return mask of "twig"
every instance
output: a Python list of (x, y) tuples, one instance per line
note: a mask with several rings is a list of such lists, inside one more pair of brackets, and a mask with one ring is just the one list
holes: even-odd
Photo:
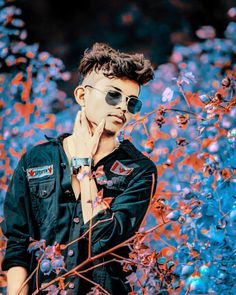
[[(59, 278), (65, 278), (69, 276), (75, 272), (82, 268), (87, 264), (108, 254), (128, 244), (133, 240), (135, 239), (136, 235), (134, 235), (125, 241), (103, 252), (87, 259), (79, 265), (72, 269), (66, 273), (52, 280), (46, 284), (41, 288), (40, 289), (35, 291), (32, 295), (34, 295), (38, 294), (38, 291), (40, 291), (57, 282), (61, 279)], [(161, 225), (157, 225), (152, 228), (148, 230), (144, 233), (145, 236), (152, 232), (156, 230), (165, 224), (160, 224)], [(165, 223), (170, 223), (170, 221), (169, 221)]]
[[(120, 244), (119, 244), (110, 249), (109, 249), (102, 253), (96, 255), (92, 257), (91, 256), (89, 257), (83, 262), (79, 265), (72, 269), (66, 273), (52, 280), (39, 289), (36, 290), (33, 294), (33, 295), (37, 294), (37, 292), (42, 290), (46, 288), (56, 282), (61, 278), (65, 278), (69, 276), (83, 267), (87, 264), (108, 254), (128, 244), (133, 240), (135, 239), (136, 235), (133, 236)], [(97, 221), (91, 228), (92, 228), (98, 225), (99, 223), (114, 219), (114, 213), (113, 213), (111, 218), (106, 219)], [(156, 174), (152, 173), (152, 184), (150, 202), (151, 200), (152, 195), (153, 197), (154, 183), (154, 179), (155, 175)], [(91, 229), (89, 229), (80, 237), (69, 243), (70, 245), (73, 242), (77, 241), (85, 237), (85, 236), (89, 231)], [(158, 225), (147, 231), (147, 235), (148, 234), (163, 225)], [(149, 201), (149, 207), (150, 205), (151, 201), (150, 203)], [(68, 243), (66, 246), (68, 247)], [(145, 234), (146, 236), (146, 231)], [(65, 246), (64, 249), (66, 248)]]
[[(202, 116), (198, 114), (191, 111), (177, 109), (175, 108), (164, 108), (164, 111), (174, 111), (184, 113), (190, 114), (196, 117), (196, 118), (200, 118), (203, 121), (207, 121), (207, 119), (202, 117)], [(160, 109), (158, 108), (154, 109), (153, 111), (146, 113), (139, 119), (138, 119), (134, 122), (129, 123), (125, 126), (127, 127), (130, 126), (134, 126), (133, 128), (134, 130), (135, 125), (139, 123), (140, 122), (144, 121), (146, 118), (155, 113)], [(132, 130), (131, 131), (132, 133)]]
[(146, 126), (143, 120), (142, 123), (142, 124), (144, 128), (146, 134), (149, 139), (149, 134)]
[(135, 262), (130, 259), (119, 255), (115, 253), (110, 253), (110, 255), (111, 255), (118, 258), (124, 260), (122, 261), (126, 261), (132, 263), (137, 264), (137, 262)]
[(80, 277), (94, 285), (102, 290), (105, 294), (110, 295), (112, 295), (108, 292), (103, 288), (102, 288), (100, 284), (98, 284), (82, 275), (79, 273), (75, 271), (76, 274)]
[[(82, 239), (86, 236), (89, 231), (89, 228), (82, 236), (75, 239), (65, 245), (63, 245), (63, 249), (65, 249), (72, 244)], [(92, 227), (93, 228), (99, 224), (107, 221), (113, 220), (114, 214), (113, 212), (112, 216), (106, 219), (102, 220), (98, 220)]]
[(175, 248), (173, 249), (177, 250), (177, 248), (170, 244), (168, 242), (161, 238), (160, 234), (159, 233), (155, 233), (159, 236), (159, 239), (164, 243), (170, 247)]
[(37, 275), (40, 263), (44, 257), (44, 255), (42, 255), (38, 261), (38, 263), (36, 267), (33, 272), (32, 271), (28, 278), (24, 281), (20, 288), (17, 292), (17, 295), (19, 295), (20, 294), (22, 290), (30, 280), (33, 276), (36, 271), (36, 287), (38, 290), (38, 279)]
[(180, 91), (184, 98), (186, 103), (190, 110), (191, 110), (191, 107), (187, 97), (186, 96), (185, 92), (184, 91), (183, 87), (181, 83), (177, 83), (177, 85)]
[[(89, 232), (88, 247), (88, 257), (91, 257), (91, 246), (92, 242), (91, 244), (92, 236), (92, 222), (93, 218), (91, 218), (89, 224)], [(91, 184), (90, 187), (90, 199), (92, 202), (91, 193)], [(92, 214), (93, 216), (93, 212), (94, 208), (92, 203), (91, 201), (92, 210)]]

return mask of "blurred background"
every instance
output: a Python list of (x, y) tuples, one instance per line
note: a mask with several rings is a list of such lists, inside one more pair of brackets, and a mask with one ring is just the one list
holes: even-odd
[[(104, 42), (121, 51), (140, 52), (152, 61), (155, 71), (155, 79), (143, 87), (140, 97), (143, 101), (143, 107), (140, 113), (119, 135), (119, 139), (128, 138), (138, 149), (155, 162), (158, 172), (157, 190), (145, 226), (149, 228), (158, 225), (162, 226), (144, 241), (152, 251), (158, 251), (157, 265), (166, 274), (151, 280), (152, 273), (147, 277), (146, 288), (161, 290), (162, 294), (236, 294), (236, 269), (235, 265), (236, 239), (236, 24), (236, 1), (229, 0), (207, 1), (192, 1), (176, 0), (156, 1), (152, 0), (123, 1), (89, 0), (85, 1), (25, 0), (0, 0), (0, 155), (0, 222), (3, 218), (3, 206), (6, 192), (16, 166), (21, 156), (35, 145), (45, 142), (45, 135), (54, 136), (73, 130), (74, 119), (79, 109), (72, 94), (78, 82), (77, 67), (85, 49), (90, 47), (94, 42)], [(0, 265), (5, 252), (6, 240), (0, 230)], [(0, 293), (6, 294), (6, 276), (0, 273)], [(139, 268), (139, 275), (146, 274), (146, 270)], [(164, 219), (168, 219), (171, 223), (165, 224)]]
[(28, 34), (26, 41), (27, 44), (38, 43), (40, 51), (48, 51), (55, 57), (62, 59), (67, 69), (72, 75), (72, 79), (61, 86), (66, 90), (72, 91), (77, 79), (76, 73), (79, 60), (82, 55), (84, 50), (94, 42), (106, 42), (117, 49), (123, 50), (144, 52), (152, 60), (153, 64), (157, 66), (167, 62), (175, 44), (189, 45), (200, 40), (194, 32), (202, 26), (209, 25), (215, 28), (216, 32), (216, 37), (222, 38), (228, 22), (227, 10), (236, 5), (236, 0), (219, 0), (215, 1), (211, 0), (161, 0), (157, 1), (151, 0), (138, 0), (134, 1), (126, 0), (113, 0), (109, 1), (103, 0), (71, 1), (45, 0), (18, 0), (14, 2), (16, 6), (22, 9), (22, 19), (25, 21)]

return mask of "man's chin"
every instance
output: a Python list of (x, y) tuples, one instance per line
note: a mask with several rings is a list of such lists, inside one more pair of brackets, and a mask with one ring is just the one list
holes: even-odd
[(110, 127), (111, 128), (104, 128), (104, 133), (110, 136), (113, 136), (117, 134), (118, 131), (119, 133), (119, 129), (118, 128), (114, 128)]

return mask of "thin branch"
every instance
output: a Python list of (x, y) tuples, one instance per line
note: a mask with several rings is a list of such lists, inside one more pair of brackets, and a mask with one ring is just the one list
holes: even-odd
[(135, 262), (130, 259), (119, 255), (115, 253), (111, 253), (108, 255), (111, 255), (120, 259), (124, 261), (126, 261), (132, 263), (137, 264), (137, 262)]
[[(102, 257), (128, 244), (136, 238), (136, 233), (135, 235), (131, 237), (125, 241), (107, 250), (88, 259), (87, 259), (79, 265), (77, 265), (77, 266), (66, 273), (52, 280), (46, 284), (45, 285), (45, 286), (40, 288), (40, 289), (35, 291), (32, 295), (34, 295), (38, 294), (38, 291), (40, 291), (57, 282), (61, 279), (59, 278), (65, 278), (69, 276), (75, 272), (82, 268), (89, 263), (93, 262), (93, 261)], [(158, 229), (165, 224), (159, 224), (161, 225), (157, 225), (150, 229), (146, 231), (143, 235), (147, 235), (153, 231), (157, 230)], [(166, 224), (171, 222), (169, 221)]]
[(159, 233), (155, 233), (159, 236), (159, 239), (164, 243), (170, 247), (175, 248), (173, 249), (177, 250), (177, 248), (170, 244), (168, 242), (161, 238), (160, 234)]
[(79, 273), (75, 271), (76, 274), (80, 277), (94, 285), (103, 291), (105, 294), (110, 295), (112, 295), (108, 292), (103, 288), (102, 288), (100, 284), (98, 284), (82, 275)]
[[(135, 122), (128, 123), (126, 126), (127, 127), (134, 126), (133, 128), (134, 130), (135, 125), (145, 120), (146, 118), (155, 113), (159, 110), (159, 107), (150, 112), (146, 113), (139, 119), (135, 120)], [(184, 110), (173, 108), (164, 108), (164, 111), (174, 111), (184, 113), (190, 114), (196, 117), (196, 118), (200, 118), (203, 121), (207, 121), (207, 119), (202, 117), (202, 116), (198, 114), (191, 111)], [(132, 133), (132, 130), (131, 131)]]
[(149, 139), (149, 133), (145, 124), (143, 120), (142, 123), (142, 124), (144, 128), (146, 134)]
[[(88, 247), (88, 257), (91, 257), (91, 246), (92, 242), (91, 244), (92, 238), (92, 222), (93, 218), (91, 218), (89, 222), (89, 232)], [(91, 184), (90, 187), (90, 198), (92, 209), (92, 216), (93, 214), (94, 208), (92, 204), (91, 189)]]
[(191, 107), (187, 97), (184, 91), (182, 84), (178, 83), (177, 84), (177, 85), (181, 93), (184, 98), (186, 103), (190, 110), (191, 110)]
[[(89, 228), (82, 236), (75, 239), (65, 245), (64, 244), (62, 249), (65, 249), (72, 244), (84, 238), (85, 238), (85, 237), (89, 231)], [(114, 212), (112, 215), (112, 216), (106, 219), (102, 220), (98, 220), (92, 227), (93, 228), (99, 224), (107, 221), (113, 220), (114, 216)]]
[(27, 279), (23, 282), (19, 290), (18, 290), (16, 295), (19, 295), (24, 287), (25, 287), (30, 280), (33, 276), (36, 271), (36, 287), (38, 291), (38, 278), (37, 274), (38, 272), (39, 266), (41, 262), (44, 257), (44, 255), (43, 255), (39, 258), (37, 266), (35, 268), (31, 273)]

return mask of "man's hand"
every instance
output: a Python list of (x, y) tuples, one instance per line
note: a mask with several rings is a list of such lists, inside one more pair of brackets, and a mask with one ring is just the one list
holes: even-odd
[(70, 145), (74, 145), (74, 151), (72, 152), (72, 156), (87, 157), (91, 157), (92, 159), (95, 154), (96, 154), (100, 139), (100, 137), (103, 132), (105, 124), (105, 118), (102, 120), (95, 130), (93, 136), (90, 128), (86, 117), (84, 108), (82, 108), (82, 110), (78, 112), (76, 118), (74, 126), (74, 130), (72, 135), (70, 139)]
[[(78, 112), (75, 122), (73, 133), (68, 139), (68, 146), (69, 152), (71, 156), (85, 157), (89, 157), (93, 158), (97, 151), (100, 139), (100, 137), (103, 132), (105, 123), (105, 119), (103, 119), (92, 134), (89, 124), (85, 115), (84, 108)], [(102, 205), (93, 208), (92, 204), (94, 200), (97, 196), (98, 192), (95, 181), (86, 176), (79, 181), (79, 183), (81, 194), (81, 203), (84, 223), (86, 223), (94, 216), (99, 212), (104, 209)], [(82, 170), (90, 171), (90, 167), (83, 167)]]

